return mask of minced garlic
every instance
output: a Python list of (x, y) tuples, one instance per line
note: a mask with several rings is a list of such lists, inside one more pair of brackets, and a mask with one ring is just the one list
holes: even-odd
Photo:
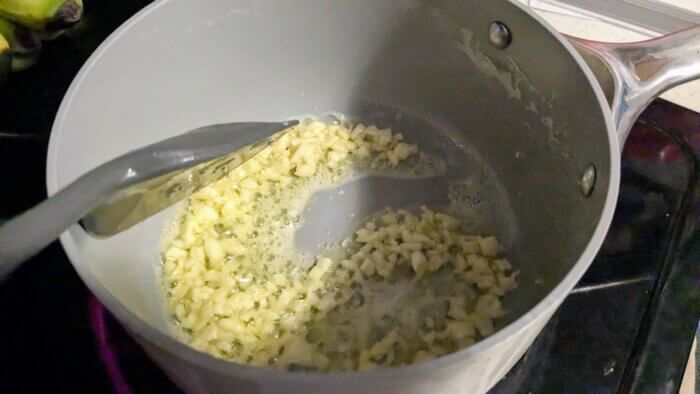
[(234, 362), (293, 369), (336, 370), (362, 370), (425, 361), (468, 345), (494, 332), (494, 320), (503, 315), (501, 296), (516, 287), (516, 273), (507, 261), (498, 257), (502, 250), (496, 238), (467, 235), (459, 231), (460, 221), (455, 217), (423, 207), (418, 214), (401, 209), (388, 209), (368, 220), (354, 235), (341, 243), (346, 255), (336, 260), (322, 255), (313, 259), (294, 249), (291, 239), (300, 222), (299, 212), (309, 195), (320, 187), (332, 185), (369, 168), (385, 167), (389, 172), (418, 153), (417, 146), (404, 142), (402, 135), (374, 126), (329, 125), (321, 122), (302, 122), (266, 149), (221, 180), (199, 191), (187, 201), (187, 209), (162, 254), (168, 309), (182, 338), (195, 348)]

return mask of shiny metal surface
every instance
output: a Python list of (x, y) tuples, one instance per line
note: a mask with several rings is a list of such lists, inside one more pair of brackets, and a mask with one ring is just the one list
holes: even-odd
[(582, 196), (589, 197), (592, 192), (595, 185), (595, 181), (596, 173), (595, 167), (593, 165), (589, 165), (584, 171), (581, 176), (580, 184)]
[(506, 25), (501, 22), (493, 22), (489, 27), (489, 37), (490, 41), (494, 46), (498, 48), (503, 49), (509, 46), (512, 40), (512, 37), (510, 31)]
[(614, 121), (619, 133), (620, 143), (624, 142), (635, 120), (651, 101), (667, 90), (680, 84), (700, 77), (700, 25), (685, 30), (639, 43), (604, 43), (572, 37), (568, 37), (590, 65), (607, 96), (611, 97), (611, 103)]

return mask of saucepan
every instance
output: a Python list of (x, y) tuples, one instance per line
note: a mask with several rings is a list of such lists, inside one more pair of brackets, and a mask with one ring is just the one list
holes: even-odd
[[(485, 392), (515, 364), (589, 266), (601, 244), (613, 216), (620, 179), (620, 149), (635, 118), (652, 99), (670, 87), (700, 76), (700, 27), (642, 43), (606, 44), (564, 37), (527, 8), (508, 0), (354, 0), (199, 0), (161, 0), (145, 8), (112, 34), (85, 64), (63, 100), (52, 131), (47, 162), (47, 188), (51, 195), (93, 167), (131, 150), (202, 125), (238, 121), (278, 121), (305, 114), (341, 113), (349, 118), (399, 130), (422, 149), (446, 160), (450, 177), (462, 179), (476, 224), (504, 240), (508, 256), (521, 274), (518, 288), (505, 304), (509, 312), (495, 334), (467, 348), (422, 364), (353, 373), (298, 373), (229, 363), (199, 352), (176, 340), (168, 329), (159, 290), (158, 255), (163, 225), (171, 213), (166, 211), (114, 237), (99, 239), (90, 236), (77, 224), (60, 236), (64, 248), (83, 281), (176, 383), (189, 392)], [(420, 195), (418, 187), (403, 194)], [(383, 193), (367, 193), (377, 199)]]

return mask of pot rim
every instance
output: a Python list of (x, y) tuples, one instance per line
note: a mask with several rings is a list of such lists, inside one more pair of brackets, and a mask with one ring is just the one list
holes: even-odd
[[(609, 147), (610, 173), (604, 205), (599, 222), (583, 252), (561, 282), (532, 308), (518, 318), (489, 337), (471, 346), (423, 363), (359, 372), (300, 373), (270, 368), (249, 366), (219, 359), (194, 349), (147, 323), (130, 311), (105, 288), (89, 270), (80, 270), (75, 262), (84, 259), (79, 252), (75, 239), (70, 233), (83, 231), (77, 223), (61, 235), (60, 242), (78, 274), (90, 290), (125, 327), (131, 335), (135, 335), (177, 358), (222, 374), (257, 380), (308, 384), (356, 382), (360, 378), (366, 381), (375, 381), (381, 379), (399, 379), (409, 376), (422, 375), (436, 369), (449, 368), (497, 346), (512, 336), (520, 334), (537, 321), (540, 316), (551, 312), (558, 307), (589, 267), (602, 244), (612, 220), (618, 196), (620, 177), (620, 148), (609, 105), (594, 75), (583, 59), (566, 38), (532, 10), (514, 0), (508, 0), (511, 4), (526, 13), (550, 32), (569, 53), (586, 77), (593, 90), (605, 120)], [(103, 41), (81, 68), (69, 87), (58, 110), (50, 135), (46, 170), (48, 195), (54, 195), (68, 182), (59, 180), (57, 170), (59, 163), (58, 151), (64, 121), (70, 109), (72, 101), (83, 81), (95, 64), (123, 34), (145, 17), (172, 0), (157, 0), (139, 11), (120, 26)]]

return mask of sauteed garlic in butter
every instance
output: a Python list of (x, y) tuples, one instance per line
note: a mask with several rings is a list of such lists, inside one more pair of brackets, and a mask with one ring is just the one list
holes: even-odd
[(424, 361), (462, 348), (493, 333), (495, 320), (505, 314), (500, 302), (505, 293), (515, 288), (517, 273), (501, 255), (501, 247), (495, 237), (465, 234), (460, 229), (460, 220), (437, 208), (390, 207), (367, 218), (354, 234), (339, 243), (340, 255), (312, 256), (293, 247), (294, 232), (301, 224), (300, 212), (313, 192), (368, 174), (370, 169), (380, 169), (389, 176), (400, 167), (418, 166), (423, 162), (417, 146), (404, 141), (401, 134), (374, 126), (331, 124), (308, 120), (293, 128), (282, 138), (224, 178), (191, 197), (166, 234), (162, 257), (164, 289), (175, 332), (194, 348), (234, 362), (282, 368), (327, 371), (365, 370)]

